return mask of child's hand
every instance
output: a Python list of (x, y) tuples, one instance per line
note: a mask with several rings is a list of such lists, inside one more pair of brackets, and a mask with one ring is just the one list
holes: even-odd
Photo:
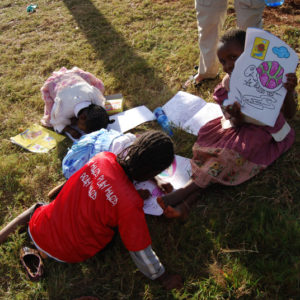
[(71, 120), (71, 125), (77, 125), (78, 119), (75, 117), (73, 117), (69, 120)]
[(167, 182), (166, 182), (161, 181), (157, 182), (157, 184), (161, 191), (165, 193), (165, 194), (170, 193), (172, 192), (174, 188), (173, 188), (172, 184)]
[(296, 86), (297, 86), (297, 77), (295, 73), (290, 73), (286, 74), (287, 81), (282, 85), (286, 88), (287, 92), (292, 92), (294, 91)]
[(70, 128), (69, 131), (68, 131), (71, 136), (75, 139), (79, 139), (81, 136), (81, 134), (76, 130), (72, 128)]
[(284, 117), (288, 119), (293, 118), (297, 110), (297, 94), (295, 90), (295, 88), (297, 85), (297, 77), (295, 73), (290, 73), (286, 74), (287, 81), (283, 84), (287, 91), (281, 110), (282, 114), (283, 112)]
[(144, 200), (148, 199), (151, 195), (150, 191), (146, 189), (139, 189), (141, 190), (137, 190), (137, 191), (142, 199)]
[(235, 102), (233, 105), (229, 105), (225, 107), (225, 111), (229, 116), (229, 118), (228, 118), (235, 127), (237, 127), (241, 126), (244, 122), (244, 117), (242, 113), (241, 112), (241, 107), (239, 102)]
[(160, 178), (161, 177), (155, 176), (157, 177), (152, 178), (152, 180), (159, 188), (163, 193), (168, 194), (166, 193), (171, 193), (174, 189), (171, 183), (169, 183)]
[(168, 274), (166, 271), (165, 273), (158, 278), (158, 279), (160, 283), (166, 290), (177, 289), (181, 289), (183, 286), (183, 281), (180, 275), (176, 274)]
[(67, 132), (75, 139), (79, 139), (81, 136), (81, 134), (76, 130), (68, 125), (68, 126), (65, 127), (63, 131), (63, 132)]

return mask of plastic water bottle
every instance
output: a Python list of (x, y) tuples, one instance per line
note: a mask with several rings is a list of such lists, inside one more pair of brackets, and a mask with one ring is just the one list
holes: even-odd
[(265, 4), (269, 7), (276, 7), (282, 5), (284, 2), (284, 0), (265, 0)]
[(165, 113), (161, 107), (159, 107), (155, 109), (154, 112), (153, 112), (156, 118), (158, 123), (162, 128), (169, 136), (173, 136), (173, 131), (172, 133), (171, 127), (169, 123), (169, 121)]

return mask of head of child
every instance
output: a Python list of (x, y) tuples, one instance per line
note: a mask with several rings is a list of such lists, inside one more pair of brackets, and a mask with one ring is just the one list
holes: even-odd
[(246, 34), (246, 32), (242, 30), (236, 29), (227, 32), (221, 37), (219, 43), (217, 51), (217, 55), (219, 60), (223, 67), (224, 72), (225, 72), (230, 75), (231, 75), (232, 72), (234, 68), (235, 62), (239, 56), (243, 53), (244, 49)]
[(78, 128), (86, 133), (90, 133), (99, 130), (103, 128), (107, 128), (108, 124), (110, 124), (114, 122), (114, 120), (109, 120), (109, 116), (104, 108), (98, 105), (92, 104), (88, 105), (90, 106), (84, 108), (79, 111), (77, 115), (78, 119), (77, 124)]
[(156, 131), (152, 130), (145, 133), (138, 137), (134, 143), (119, 154), (117, 158), (118, 163), (121, 165), (130, 180), (143, 181), (150, 179), (154, 177), (170, 166), (174, 159), (174, 149), (172, 140), (168, 135), (161, 131)]

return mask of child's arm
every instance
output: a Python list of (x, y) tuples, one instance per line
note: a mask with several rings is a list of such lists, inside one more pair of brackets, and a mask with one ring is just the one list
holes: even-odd
[(285, 89), (286, 87), (287, 93), (285, 97), (281, 111), (283, 113), (284, 117), (288, 119), (293, 118), (296, 112), (297, 107), (297, 103), (296, 98), (297, 100), (297, 94), (295, 90), (295, 88), (297, 84), (297, 77), (295, 73), (288, 73), (287, 75), (286, 73), (287, 80), (284, 84)]
[(75, 139), (79, 139), (81, 137), (81, 133), (80, 133), (75, 129), (68, 125), (63, 129), (63, 131), (61, 132), (65, 133), (67, 132), (68, 133)]
[(64, 181), (62, 184), (60, 184), (52, 189), (48, 194), (48, 198), (51, 200), (54, 200), (57, 196), (63, 187), (65, 183)]
[(152, 181), (158, 186), (161, 191), (167, 194), (172, 192), (174, 189), (171, 183), (166, 182), (159, 177), (155, 176), (157, 177), (152, 178), (151, 181)]
[(181, 288), (183, 284), (182, 279), (180, 275), (170, 274), (166, 272), (164, 267), (150, 245), (146, 248), (140, 251), (136, 251), (134, 252), (130, 251), (130, 254), (133, 260), (141, 272), (147, 277), (153, 280), (158, 280), (162, 285), (165, 289), (170, 290), (174, 288)]

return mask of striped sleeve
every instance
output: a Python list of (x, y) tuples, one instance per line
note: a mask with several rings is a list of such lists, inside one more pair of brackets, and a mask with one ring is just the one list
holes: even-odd
[(153, 280), (157, 279), (159, 277), (165, 272), (165, 268), (164, 267), (150, 245), (146, 248), (142, 250), (133, 252), (134, 251), (129, 251), (130, 254), (133, 260), (140, 271), (147, 277)]

